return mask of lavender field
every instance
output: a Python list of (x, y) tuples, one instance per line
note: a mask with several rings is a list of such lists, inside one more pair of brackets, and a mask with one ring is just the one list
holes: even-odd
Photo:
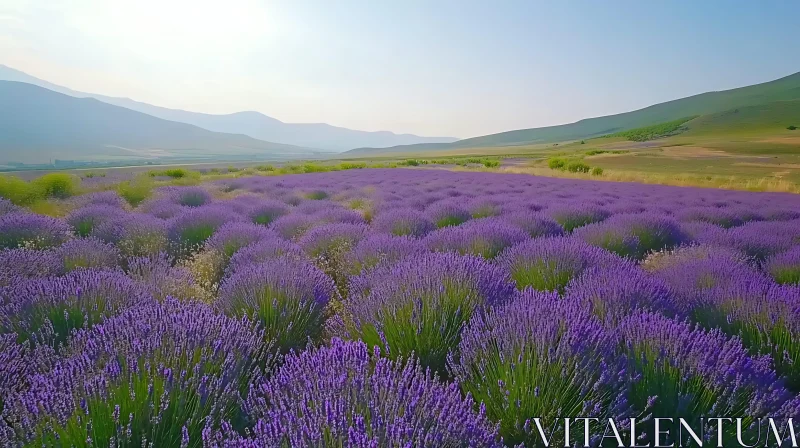
[[(609, 420), (640, 423), (618, 428), (624, 441), (655, 442), (654, 418), (742, 418), (743, 426), (730, 425), (718, 430), (731, 447), (739, 434), (761, 439), (759, 419), (800, 419), (800, 216), (800, 196), (546, 178), (523, 175), (396, 169), (356, 169), (329, 173), (231, 178), (194, 186), (164, 187), (134, 209), (112, 190), (64, 199), (71, 211), (65, 218), (52, 218), (0, 201), (0, 440), (1, 446), (248, 447), (371, 447), (542, 446), (545, 433), (553, 446), (617, 446), (613, 438), (602, 438)], [(566, 429), (553, 424), (564, 418), (596, 418)], [(716, 443), (718, 427), (700, 427), (698, 437)], [(662, 441), (679, 442), (676, 427)]]

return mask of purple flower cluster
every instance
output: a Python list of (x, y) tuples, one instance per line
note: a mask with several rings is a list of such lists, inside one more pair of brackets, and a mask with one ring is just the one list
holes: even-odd
[(435, 447), (442, 446), (468, 446), (501, 447), (495, 427), (482, 412), (476, 412), (476, 404), (469, 397), (464, 400), (457, 385), (443, 383), (426, 371), (413, 359), (395, 362), (382, 357), (377, 349), (372, 353), (363, 342), (345, 342), (334, 338), (330, 346), (290, 355), (271, 379), (255, 386), (248, 396), (248, 408), (257, 421), (250, 437), (244, 438), (230, 430), (217, 436), (217, 446), (261, 447), (266, 446), (348, 446), (355, 447), (400, 446)]
[[(563, 426), (550, 432), (555, 417), (638, 418), (635, 436), (641, 445), (654, 444), (653, 417), (742, 417), (750, 433), (755, 418), (800, 416), (800, 196), (559, 179), (510, 174), (394, 169), (287, 175), (241, 176), (192, 187), (161, 187), (134, 209), (112, 190), (59, 200), (66, 218), (44, 217), (0, 199), (0, 446), (179, 446), (183, 447), (330, 446), (535, 446), (541, 442), (535, 418), (548, 424), (544, 430), (562, 447), (567, 441)], [(570, 446), (589, 436), (591, 446), (600, 446), (604, 425), (597, 424), (587, 434), (573, 424)]]

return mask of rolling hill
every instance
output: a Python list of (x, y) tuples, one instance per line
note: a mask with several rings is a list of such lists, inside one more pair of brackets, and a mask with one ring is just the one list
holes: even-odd
[(10, 81), (0, 81), (0, 144), (0, 162), (43, 163), (51, 159), (74, 160), (149, 159), (179, 158), (190, 159), (245, 157), (281, 159), (313, 156), (318, 153), (311, 149), (262, 141), (245, 135), (213, 132), (193, 125), (165, 120), (90, 98), (76, 98), (30, 84)]
[(286, 123), (258, 112), (251, 111), (220, 115), (199, 113), (160, 107), (132, 100), (76, 91), (36, 78), (25, 73), (0, 64), (0, 80), (23, 82), (36, 85), (77, 98), (94, 98), (103, 102), (147, 114), (162, 119), (190, 124), (212, 131), (247, 135), (256, 139), (331, 151), (343, 151), (358, 147), (384, 147), (423, 143), (443, 143), (457, 141), (452, 137), (422, 137), (410, 134), (397, 134), (386, 131), (370, 132), (347, 129), (322, 123)]
[(400, 146), (388, 148), (359, 148), (346, 152), (345, 155), (360, 156), (374, 154), (412, 152), (427, 150), (447, 150), (465, 148), (509, 146), (558, 142), (585, 139), (627, 130), (671, 121), (692, 116), (702, 116), (739, 108), (762, 105), (783, 101), (800, 100), (800, 72), (774, 81), (730, 90), (706, 93), (654, 105), (635, 111), (613, 115), (582, 120), (571, 124), (529, 129), (518, 130), (461, 140), (453, 143), (428, 145), (424, 144)]

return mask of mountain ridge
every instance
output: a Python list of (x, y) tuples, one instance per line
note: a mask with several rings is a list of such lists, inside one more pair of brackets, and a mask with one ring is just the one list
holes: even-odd
[(688, 116), (705, 115), (740, 107), (751, 106), (779, 101), (800, 99), (800, 71), (772, 81), (725, 90), (706, 92), (653, 105), (632, 111), (610, 115), (583, 119), (572, 123), (538, 128), (520, 129), (466, 139), (455, 142), (435, 145), (403, 145), (390, 148), (356, 148), (343, 154), (359, 156), (375, 154), (429, 150), (436, 150), (527, 145), (585, 139), (673, 120)]
[(5, 107), (0, 110), (0, 162), (39, 163), (55, 158), (85, 160), (137, 159), (152, 160), (175, 158), (198, 159), (233, 157), (249, 157), (279, 159), (319, 156), (318, 150), (258, 140), (243, 134), (218, 133), (185, 123), (166, 120), (103, 102), (94, 98), (77, 98), (31, 84), (15, 81), (0, 81), (0, 101)]
[(78, 91), (46, 81), (10, 67), (0, 64), (0, 80), (24, 82), (78, 98), (91, 97), (106, 103), (133, 110), (167, 120), (191, 124), (214, 132), (235, 133), (244, 134), (260, 140), (338, 152), (362, 146), (383, 147), (428, 142), (436, 143), (451, 142), (459, 139), (452, 137), (427, 137), (410, 134), (399, 134), (389, 131), (362, 131), (339, 127), (323, 123), (287, 123), (256, 111), (244, 111), (227, 114), (210, 114), (163, 107), (141, 102), (128, 98), (115, 97)]

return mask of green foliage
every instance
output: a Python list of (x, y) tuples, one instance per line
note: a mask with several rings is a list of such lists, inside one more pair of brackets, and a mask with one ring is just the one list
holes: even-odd
[(256, 170), (262, 172), (270, 172), (275, 171), (275, 167), (272, 165), (271, 165), (267, 164), (269, 165), (259, 165), (255, 167)]
[(339, 169), (343, 170), (356, 169), (361, 169), (366, 168), (367, 164), (364, 162), (343, 162), (339, 165)]
[(686, 130), (685, 123), (697, 117), (696, 115), (662, 123), (633, 129), (608, 135), (608, 137), (622, 137), (628, 140), (633, 141), (641, 142), (669, 136), (677, 134)]
[(307, 199), (316, 200), (322, 200), (328, 198), (328, 194), (324, 191), (320, 190), (317, 190), (306, 193), (305, 196)]
[(17, 177), (11, 176), (0, 176), (0, 197), (5, 198), (18, 205), (26, 205), (31, 203), (38, 199), (37, 193), (31, 184)]
[(483, 165), (488, 168), (492, 168), (497, 167), (501, 164), (500, 163), (498, 160), (490, 160), (488, 159), (483, 161)]
[(411, 159), (406, 159), (406, 160), (399, 162), (398, 161), (398, 165), (403, 166), (418, 166), (423, 164), (427, 164), (427, 161), (423, 160)]
[(582, 144), (585, 144), (585, 142), (586, 141), (582, 140), (581, 139), (580, 144), (584, 145)]
[(13, 176), (0, 176), (0, 197), (5, 198), (18, 205), (29, 205), (43, 199), (52, 198), (62, 199), (70, 197), (77, 193), (80, 180), (77, 176), (70, 175), (65, 173), (50, 173), (44, 175), (29, 182)]
[(580, 161), (571, 161), (566, 166), (566, 170), (570, 172), (575, 172), (588, 173), (592, 167)]
[(135, 207), (143, 201), (151, 196), (154, 186), (153, 182), (148, 179), (142, 178), (138, 178), (133, 180), (120, 183), (117, 187), (117, 193), (132, 206)]
[(241, 171), (241, 169), (233, 166), (228, 166), (227, 169), (228, 172), (231, 173), (235, 173)]
[(600, 167), (593, 167), (590, 172), (591, 175), (596, 176), (601, 176), (603, 173), (603, 169)]
[(797, 126), (793, 125), (791, 125), (786, 128), (788, 130), (792, 130), (792, 131), (797, 129)]
[(551, 158), (549, 159), (548, 160), (548, 167), (551, 169), (564, 170), (566, 166), (567, 163), (565, 159), (559, 158)]

